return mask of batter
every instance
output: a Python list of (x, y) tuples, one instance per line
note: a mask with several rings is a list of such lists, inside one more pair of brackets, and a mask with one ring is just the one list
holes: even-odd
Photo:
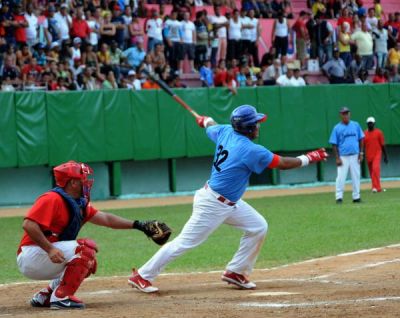
[(257, 285), (250, 281), (248, 277), (252, 271), (268, 229), (268, 225), (265, 219), (252, 207), (241, 198), (245, 192), (251, 173), (260, 173), (267, 168), (290, 169), (308, 165), (310, 163), (325, 160), (327, 155), (323, 148), (295, 158), (278, 156), (262, 146), (252, 142), (259, 134), (260, 123), (266, 121), (266, 115), (258, 112), (253, 106), (244, 105), (235, 109), (231, 115), (231, 125), (219, 125), (210, 117), (202, 116), (196, 120), (199, 126), (206, 129), (207, 136), (216, 144), (216, 149), (210, 178), (205, 185), (195, 193), (192, 215), (178, 236), (172, 241), (163, 246), (151, 259), (138, 270), (134, 270), (128, 281), (132, 286), (146, 293), (158, 292), (158, 288), (152, 285), (153, 280), (159, 275), (166, 265), (182, 254), (204, 242), (212, 232), (216, 230), (223, 223), (238, 228), (244, 232), (238, 249), (222, 275), (222, 280), (243, 289), (254, 289)]

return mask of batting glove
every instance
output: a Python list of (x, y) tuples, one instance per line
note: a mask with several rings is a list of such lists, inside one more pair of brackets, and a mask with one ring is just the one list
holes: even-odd
[(326, 159), (328, 156), (328, 155), (324, 148), (320, 148), (320, 149), (313, 151), (307, 153), (307, 154), (296, 157), (300, 159), (302, 163), (301, 166), (306, 166), (311, 163), (323, 161), (326, 161)]
[(214, 121), (211, 117), (205, 116), (201, 116), (196, 118), (196, 123), (197, 123), (199, 127), (203, 128), (207, 128), (210, 123), (214, 122)]

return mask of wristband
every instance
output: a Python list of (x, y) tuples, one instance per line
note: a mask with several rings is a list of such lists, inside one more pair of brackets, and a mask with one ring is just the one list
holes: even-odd
[(295, 157), (301, 160), (301, 167), (303, 167), (309, 165), (310, 160), (309, 159), (306, 155), (302, 155)]
[(210, 123), (211, 124), (214, 120), (210, 117), (207, 117), (204, 121), (204, 122), (203, 124), (206, 129)]

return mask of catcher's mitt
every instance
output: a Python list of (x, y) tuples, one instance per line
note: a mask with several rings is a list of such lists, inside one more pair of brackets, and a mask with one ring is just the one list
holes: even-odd
[(142, 231), (157, 244), (161, 245), (165, 244), (168, 240), (172, 232), (168, 225), (162, 222), (160, 222), (156, 220), (150, 220), (148, 221), (135, 221), (135, 228)]

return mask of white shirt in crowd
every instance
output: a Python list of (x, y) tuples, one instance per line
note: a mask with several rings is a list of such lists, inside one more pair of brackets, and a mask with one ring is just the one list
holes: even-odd
[(146, 31), (149, 38), (153, 38), (157, 40), (162, 41), (163, 40), (162, 35), (162, 30), (163, 22), (161, 18), (156, 18), (158, 19), (149, 19), (147, 22), (146, 27)]
[(294, 76), (290, 79), (292, 83), (292, 86), (298, 87), (299, 86), (306, 86), (306, 84), (305, 80), (301, 77), (295, 78), (295, 76)]
[(259, 22), (257, 18), (254, 18), (250, 19), (249, 17), (250, 23), (251, 26), (252, 24), (253, 28), (249, 29), (250, 35), (250, 39), (252, 42), (256, 42), (258, 38), (258, 24)]
[[(226, 17), (222, 15), (218, 16), (220, 17), (215, 16), (211, 16), (210, 18), (210, 22), (213, 24), (220, 24), (227, 23), (228, 21)], [(226, 27), (222, 27), (217, 30), (217, 34), (218, 38), (227, 38), (227, 29)]]
[(70, 38), (69, 31), (68, 22), (67, 22), (68, 20), (71, 25), (72, 21), (72, 20), (70, 16), (69, 15), (65, 16), (61, 15), (61, 13), (57, 12), (56, 14), (55, 12), (54, 18), (56, 19), (58, 28), (59, 28), (60, 34), (60, 36), (62, 40), (66, 40)]
[(127, 88), (136, 90), (140, 90), (142, 89), (141, 85), (141, 81), (138, 79), (134, 79), (133, 82), (129, 83), (127, 83)]
[(194, 41), (194, 36), (195, 26), (193, 22), (192, 21), (188, 21), (183, 20), (181, 23), (182, 39), (183, 43), (192, 44)]
[(236, 22), (232, 19), (229, 20), (229, 24), (228, 39), (231, 40), (241, 40), (242, 31), (241, 33), (242, 27), (242, 22), (240, 18), (239, 18), (237, 22)]
[(288, 31), (289, 31), (286, 18), (284, 18), (281, 24), (278, 19), (277, 21), (276, 19), (275, 26), (275, 36), (282, 37), (287, 37), (288, 35)]
[(381, 30), (378, 29), (374, 31), (373, 36), (375, 43), (375, 52), (378, 53), (386, 53), (388, 52), (387, 47), (388, 36), (388, 32), (385, 28)]
[(378, 19), (375, 17), (366, 17), (366, 21), (367, 27), (369, 31), (375, 31), (377, 28), (378, 23)]
[(292, 82), (290, 77), (289, 79), (286, 74), (282, 74), (284, 75), (279, 76), (276, 81), (276, 83), (280, 86), (292, 86)]
[(169, 39), (173, 42), (180, 42), (181, 40), (180, 30), (181, 26), (181, 22), (180, 22), (177, 20), (172, 20), (170, 19), (165, 22), (165, 25), (168, 29), (169, 30), (168, 35)]
[[(243, 28), (241, 31), (241, 36), (242, 40), (251, 40), (251, 29), (247, 28)], [(240, 17), (243, 26), (247, 26), (251, 24), (251, 21), (249, 17), (247, 16), (243, 17)]]
[(124, 21), (124, 27), (125, 25), (124, 34), (124, 39), (129, 39), (130, 35), (129, 33), (128, 26), (129, 25), (131, 24), (133, 18), (131, 17), (133, 16), (128, 16), (124, 14), (123, 13), (122, 17)]
[(38, 18), (33, 13), (30, 15), (27, 13), (24, 14), (25, 18), (27, 21), (29, 25), (28, 26), (25, 30), (26, 30), (26, 35), (28, 40), (33, 40), (37, 39), (38, 22)]
[(100, 28), (100, 26), (97, 21), (93, 20), (88, 20), (90, 21), (87, 21), (89, 28), (91, 29), (91, 31), (89, 37), (89, 42), (92, 46), (96, 46), (98, 43), (98, 33), (97, 33), (93, 31), (92, 30), (99, 30)]
[(306, 86), (306, 84), (303, 78), (300, 77), (296, 79), (293, 75), (291, 78), (288, 78), (286, 74), (282, 74), (284, 75), (279, 76), (277, 80), (276, 81), (279, 86), (290, 86), (294, 87), (299, 86)]
[(262, 79), (265, 81), (269, 80), (273, 80), (276, 78), (281, 76), (282, 74), (282, 69), (279, 65), (278, 69), (275, 65), (269, 65), (265, 70), (262, 75)]
[(358, 32), (354, 32), (351, 36), (351, 39), (355, 41), (357, 46), (357, 53), (361, 56), (372, 55), (373, 53), (373, 40), (371, 35), (369, 32), (357, 31)]

